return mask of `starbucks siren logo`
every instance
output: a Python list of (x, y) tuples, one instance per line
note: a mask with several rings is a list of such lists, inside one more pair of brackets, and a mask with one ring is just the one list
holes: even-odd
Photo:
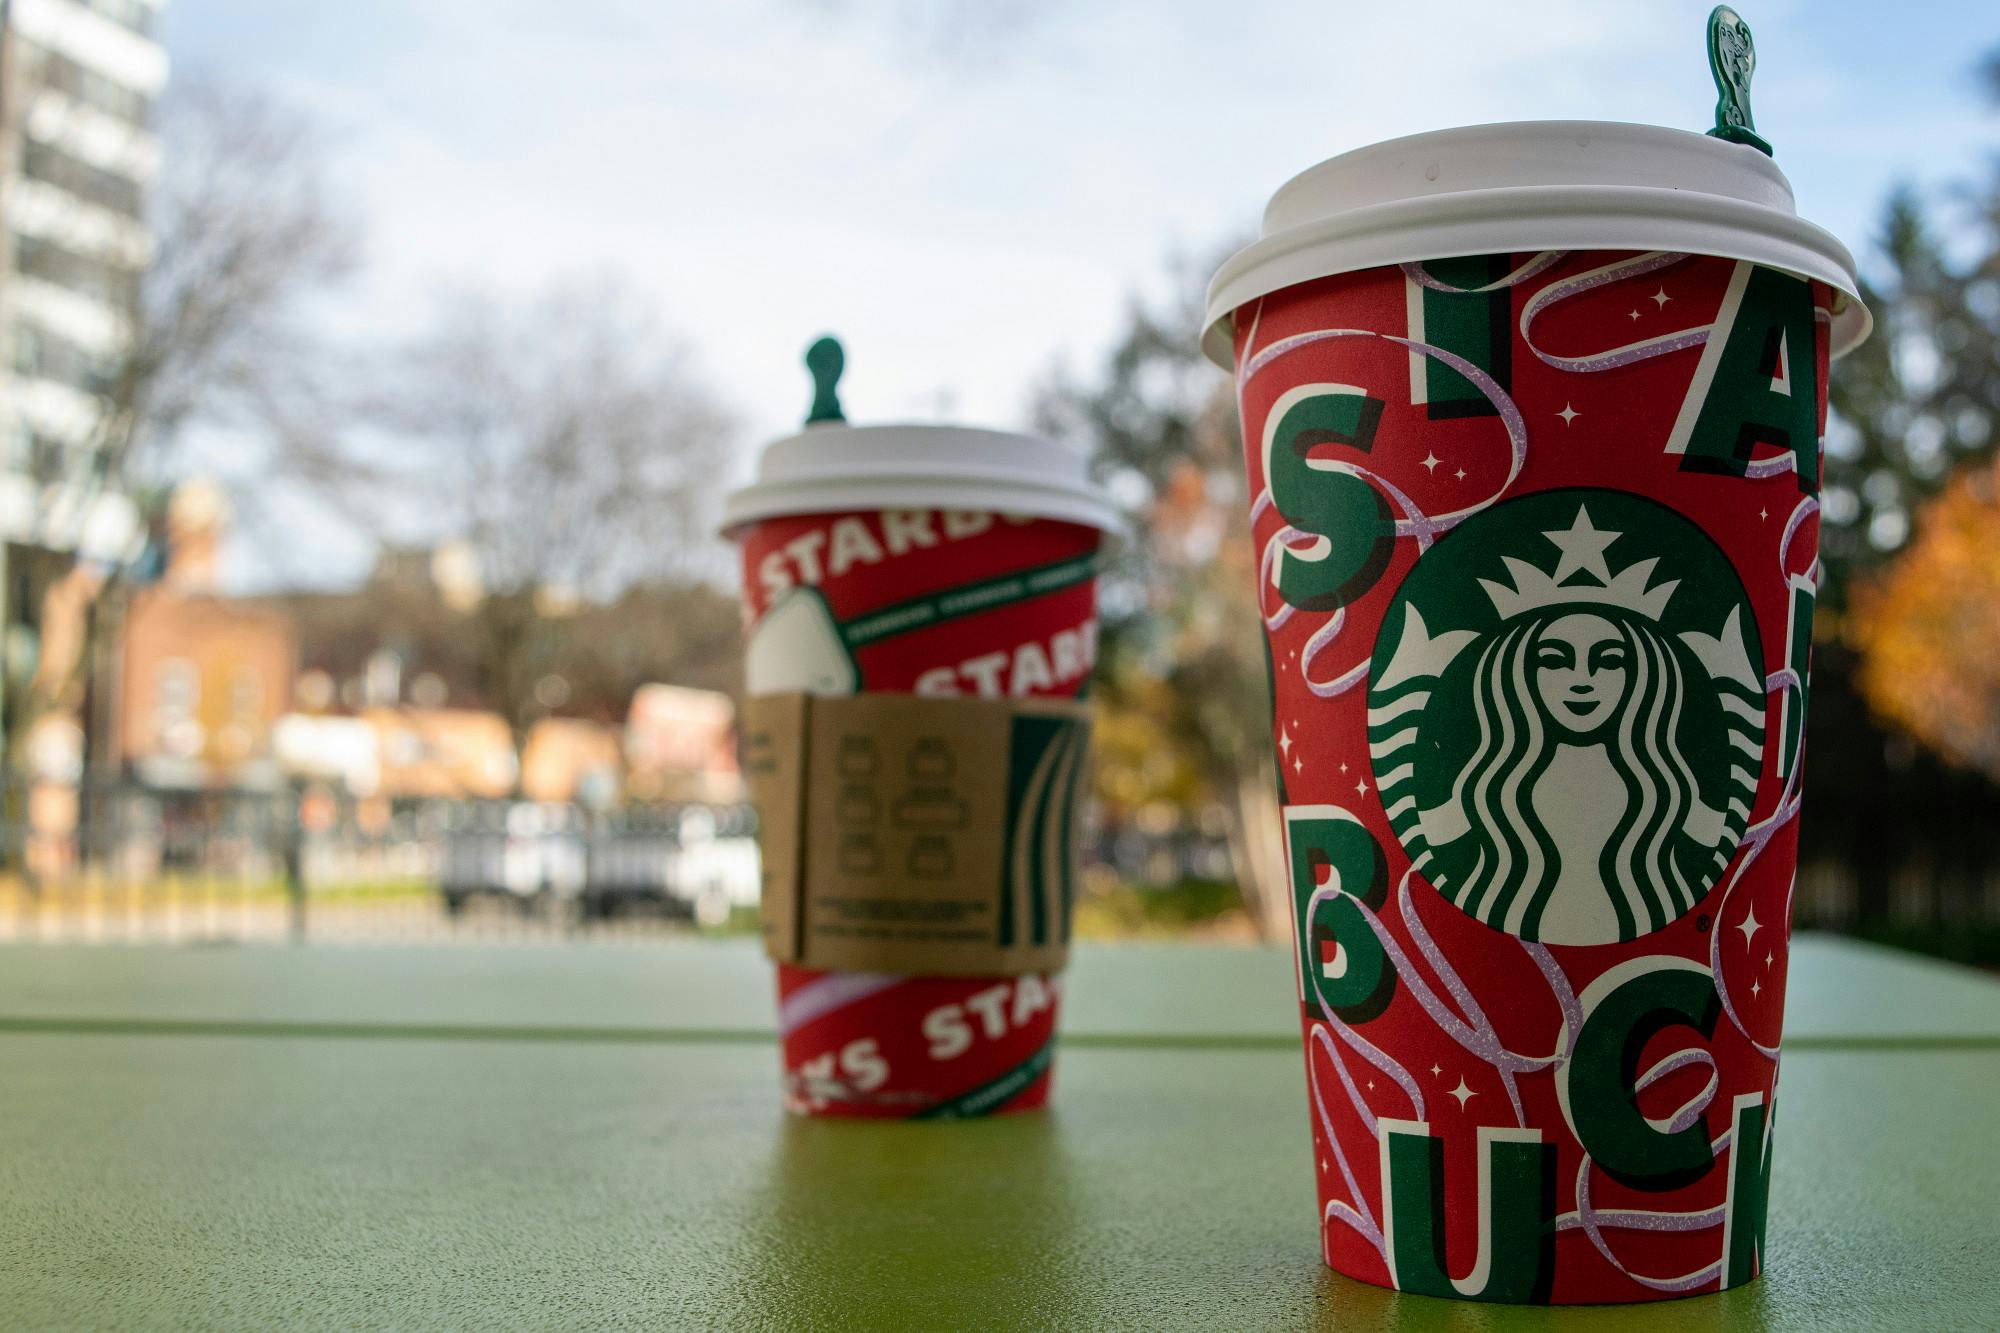
[(1763, 674), (1753, 612), (1729, 561), (1702, 531), (1664, 506), (1623, 492), (1564, 489), (1504, 502), (1470, 519), (1424, 554), (1388, 609), (1371, 667), (1368, 728), (1372, 765), (1391, 826), (1417, 869), (1443, 896), (1480, 921), (1525, 939), (1555, 944), (1595, 944), (1635, 938), (1678, 921), (1713, 886), (1743, 837), (1760, 777), (1765, 730)]

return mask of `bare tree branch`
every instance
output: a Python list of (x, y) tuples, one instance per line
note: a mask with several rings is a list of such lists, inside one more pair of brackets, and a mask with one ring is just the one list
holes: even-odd
[[(354, 258), (353, 229), (332, 205), (319, 145), (303, 120), (258, 94), (198, 76), (181, 78), (160, 108), (162, 174), (153, 186), (147, 212), (154, 249), (147, 269), (131, 276), (129, 325), (123, 351), (98, 390), (96, 419), (81, 454), (90, 470), (71, 481), (82, 492), (122, 493), (153, 505), (163, 499), (183, 434), (196, 422), (230, 428), (258, 440), (264, 468), (302, 477), (331, 471), (338, 417), (324, 373), (328, 360), (303, 328), (302, 307), (351, 268)], [(10, 749), (51, 709), (74, 706), (84, 672), (101, 663), (106, 635), (97, 628), (60, 664), (47, 660), (33, 683), (7, 682)], [(115, 593), (123, 571), (91, 576), (96, 598)]]
[(487, 294), (461, 293), (446, 300), (435, 326), (404, 351), (387, 374), (378, 407), (386, 485), (377, 490), (378, 531), (390, 541), (467, 542), (476, 558), (485, 595), (474, 616), (483, 692), (521, 736), (539, 711), (533, 688), (562, 650), (558, 625), (578, 599), (604, 603), (642, 582), (699, 580), (713, 573), (716, 547), (710, 528), (729, 422), (695, 382), (685, 354), (623, 286), (600, 280), (560, 285), (534, 301), (513, 305)]
[(267, 436), (279, 460), (323, 467), (333, 451), (323, 352), (301, 326), (302, 306), (353, 268), (356, 255), (355, 228), (333, 205), (320, 144), (303, 119), (258, 93), (199, 76), (182, 78), (162, 106), (163, 175), (155, 185), (149, 213), (157, 249), (140, 285), (131, 347), (106, 393), (100, 428), (100, 475), (120, 480), (163, 475), (181, 434), (196, 421), (239, 426)]

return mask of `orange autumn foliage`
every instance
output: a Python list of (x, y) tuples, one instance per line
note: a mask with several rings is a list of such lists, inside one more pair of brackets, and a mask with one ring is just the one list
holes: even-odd
[(2000, 462), (1993, 467), (1971, 469), (1953, 481), (1920, 515), (1915, 540), (1883, 573), (1857, 590), (1848, 630), (1862, 657), (1860, 689), (1876, 712), (1950, 760), (2000, 778)]

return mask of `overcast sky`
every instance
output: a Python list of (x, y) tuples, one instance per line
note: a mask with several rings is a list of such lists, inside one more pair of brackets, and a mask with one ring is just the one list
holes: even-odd
[[(1087, 372), (1101, 355), (1133, 292), (1163, 293), (1170, 256), (1206, 259), (1227, 239), (1248, 234), (1273, 188), (1322, 157), (1389, 136), (1479, 121), (1578, 117), (1706, 128), (1714, 105), (1702, 47), (1706, 4), (1583, 0), (1406, 0), (1398, 4), (1111, 0), (744, 0), (699, 4), (670, 0), (365, 0), (304, 4), (251, 0), (170, 0), (162, 30), (175, 64), (261, 85), (325, 126), (341, 186), (365, 224), (367, 265), (333, 314), (344, 330), (407, 332), (446, 282), (531, 290), (564, 275), (617, 272), (651, 296), (741, 424), (745, 471), (758, 443), (794, 428), (811, 396), (798, 357), (813, 335), (836, 330), (850, 349), (844, 396), (852, 420), (939, 418), (1021, 424), (1034, 386), (1058, 361)], [(1883, 194), (1897, 179), (1940, 188), (2000, 146), (2000, 121), (1986, 112), (1970, 69), (2000, 38), (1990, 4), (1745, 0), (1759, 48), (1756, 118), (1794, 183), (1801, 210), (1866, 254)], [(317, 578), (358, 567), (366, 552), (325, 523), (305, 526)], [(283, 575), (238, 550), (238, 583)]]

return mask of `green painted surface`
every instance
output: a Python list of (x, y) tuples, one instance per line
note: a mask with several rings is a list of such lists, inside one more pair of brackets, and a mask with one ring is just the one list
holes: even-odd
[[(304, 1023), (542, 1027), (759, 1034), (775, 1030), (771, 973), (753, 941), (687, 941), (580, 945), (242, 947), (0, 946), (0, 1023), (12, 1018), (175, 1019)], [(1297, 1039), (1291, 959), (1279, 949), (1087, 944), (1077, 947), (1067, 983), (1063, 1028), (1067, 1036), (1255, 1037), (1288, 1047)], [(1925, 1037), (2000, 1039), (2000, 985), (1963, 969), (1834, 937), (1806, 935), (1794, 942), (1786, 1037), (1797, 1046), (1824, 1039)], [(1189, 958), (1197, 956), (1200, 985), (1188, 984)]]
[[(2000, 1164), (1988, 1126), (2000, 1088), (2000, 1043), (1964, 1036), (1911, 1050), (1794, 1048), (1785, 1057), (1767, 1279), (1723, 1296), (1606, 1311), (1525, 1311), (1393, 1295), (1331, 1276), (1317, 1261), (1301, 1063), (1248, 1012), (1232, 1016), (1247, 1041), (1102, 1028), (1063, 1050), (1054, 1113), (957, 1124), (873, 1125), (789, 1121), (777, 1111), (775, 1054), (755, 1037), (601, 1040), (587, 1032), (703, 1012), (670, 1005), (684, 983), (623, 979), (592, 994), (651, 997), (644, 1012), (595, 1012), (560, 994), (624, 950), (552, 948), (513, 988), (545, 987), (543, 1018), (580, 1022), (586, 1035), (473, 1028), (393, 1040), (335, 1034), (344, 1022), (454, 1023), (468, 1016), (443, 1003), (476, 972), (491, 995), (508, 989), (465, 950), (456, 987), (420, 975), (447, 950), (265, 951), (291, 963), (300, 988), (267, 975), (256, 994), (290, 997), (292, 1021), (320, 1023), (274, 1036), (0, 1031), (0, 1322), (10, 1326), (532, 1326), (1132, 1328), (1877, 1327), (1989, 1327), (2000, 1304)], [(181, 1013), (223, 1018), (227, 986), (201, 1004), (205, 965), (261, 955), (103, 950), (0, 955), (0, 1015), (24, 1016), (30, 991), (49, 1015), (112, 972), (136, 995), (177, 975)], [(1266, 1003), (1270, 988), (1230, 969), (1273, 959), (1253, 951), (1158, 949), (1086, 953), (1075, 975), (1076, 1010), (1169, 993), (1162, 971), (1218, 1008)], [(1816, 944), (1800, 953), (1792, 1002), (1841, 988), (1935, 986), (1930, 1003), (1991, 1003), (1993, 983), (1867, 951)], [(1908, 1030), (1948, 1030), (1960, 1019), (1878, 990), (1851, 1008), (1888, 1007)], [(531, 1020), (518, 993), (500, 1015)], [(661, 956), (636, 949), (620, 966)]]
[[(603, 1323), (806, 1328), (851, 1326), (1165, 1328), (1569, 1326), (1579, 1317), (1394, 1296), (1323, 1273), (1316, 1257), (1297, 1061), (1278, 1052), (1069, 1052), (1055, 1114), (930, 1127), (788, 1122), (776, 1111), (770, 1054), (745, 1047), (631, 1049), (590, 1045), (18, 1036), (6, 1038), (0, 1140), (17, 1146), (0, 1169), (0, 1305), (13, 1325), (442, 1326)], [(1975, 1136), (2000, 1081), (1990, 1054), (1815, 1053), (1788, 1058), (1767, 1280), (1728, 1295), (1595, 1317), (1621, 1326), (1974, 1327), (1988, 1321), (2000, 1294), (1989, 1265), (2000, 1244), (1993, 1156)], [(1935, 1141), (1907, 1137), (1910, 1123), (1958, 1127)]]

